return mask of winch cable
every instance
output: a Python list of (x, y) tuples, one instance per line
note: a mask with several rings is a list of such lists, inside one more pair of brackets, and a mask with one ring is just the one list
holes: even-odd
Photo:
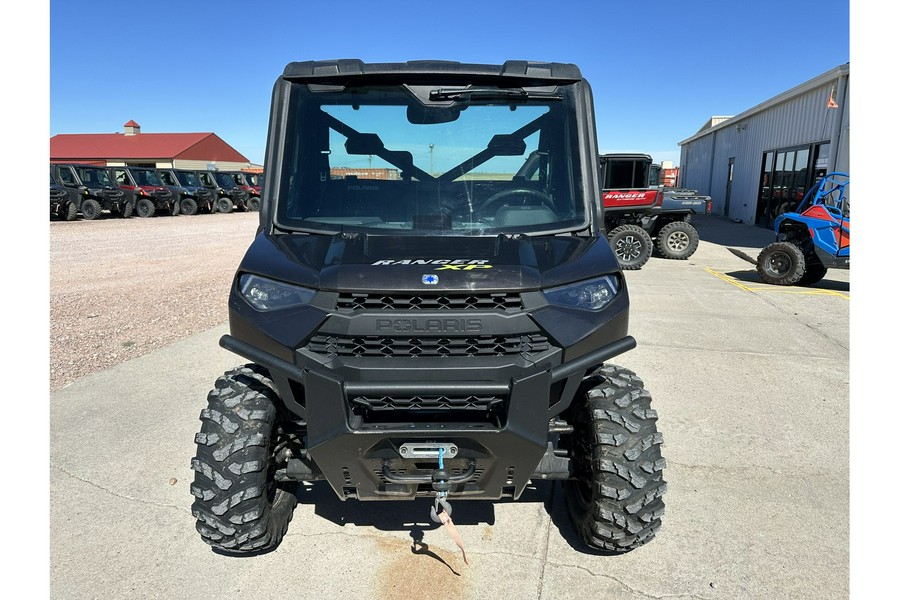
[(461, 551), (464, 563), (469, 565), (461, 537), (455, 527), (451, 518), (452, 508), (450, 504), (446, 499), (450, 488), (449, 479), (449, 474), (444, 468), (443, 457), (445, 448), (441, 447), (438, 451), (438, 469), (432, 474), (432, 485), (437, 494), (435, 498), (434, 505), (431, 510), (431, 517), (433, 521), (442, 524), (446, 529), (451, 538)]

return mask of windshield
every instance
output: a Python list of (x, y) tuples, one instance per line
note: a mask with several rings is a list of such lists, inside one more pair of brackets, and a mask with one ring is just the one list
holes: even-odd
[(240, 186), (245, 186), (249, 185), (246, 178), (244, 174), (239, 172), (231, 173), (234, 183)]
[(162, 183), (155, 172), (147, 170), (132, 170), (132, 175), (138, 186), (162, 186)]
[(201, 187), (201, 183), (195, 174), (191, 172), (183, 171), (178, 171), (177, 174), (178, 179), (183, 186)]
[(223, 188), (230, 189), (236, 187), (235, 183), (233, 179), (229, 174), (220, 172), (214, 172), (213, 176), (218, 185)]
[(304, 84), (293, 84), (276, 221), (281, 227), (325, 232), (348, 231), (427, 234), (494, 235), (500, 232), (549, 233), (583, 228), (586, 224), (584, 203), (574, 189), (580, 173), (573, 101), (566, 86), (534, 89), (395, 85), (313, 89)]
[(83, 167), (78, 169), (78, 175), (84, 185), (89, 186), (113, 186), (112, 180), (109, 174), (105, 169), (95, 168), (87, 168)]

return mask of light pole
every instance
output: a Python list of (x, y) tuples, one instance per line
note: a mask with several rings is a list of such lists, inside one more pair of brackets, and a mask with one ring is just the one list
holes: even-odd
[(430, 166), (429, 174), (433, 176), (434, 172), (433, 165), (433, 154), (434, 144), (430, 142), (429, 146)]

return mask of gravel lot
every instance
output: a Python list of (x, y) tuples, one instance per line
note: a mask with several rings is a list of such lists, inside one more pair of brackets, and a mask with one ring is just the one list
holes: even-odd
[(50, 221), (50, 390), (58, 390), (79, 378), (142, 355), (180, 339), (226, 322), (228, 290), (237, 266), (253, 238), (258, 222), (258, 212), (185, 216), (123, 219), (110, 217), (92, 221)]

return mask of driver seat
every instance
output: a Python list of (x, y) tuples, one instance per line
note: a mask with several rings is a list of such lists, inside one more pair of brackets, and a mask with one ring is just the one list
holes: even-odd
[(504, 205), (499, 208), (495, 214), (494, 223), (495, 227), (511, 227), (535, 225), (550, 223), (557, 221), (557, 215), (549, 207), (542, 205)]

